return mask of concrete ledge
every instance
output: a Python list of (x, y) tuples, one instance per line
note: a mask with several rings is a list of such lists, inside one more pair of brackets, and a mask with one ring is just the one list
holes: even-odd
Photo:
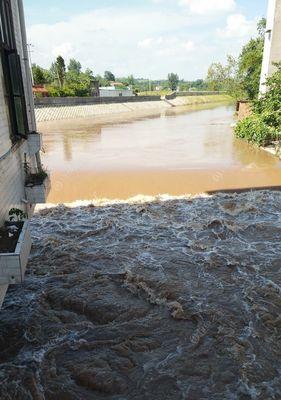
[(51, 188), (51, 181), (49, 176), (47, 177), (46, 177), (43, 183), (39, 185), (27, 185), (25, 186), (25, 190), (26, 198), (29, 204), (42, 204), (46, 203), (47, 198)]
[(9, 284), (19, 284), (23, 282), (27, 263), (31, 248), (31, 237), (29, 223), (30, 222), (26, 221), (23, 226), (15, 251), (12, 253), (0, 253), (0, 284), (5, 286)]
[(8, 287), (8, 285), (0, 285), (0, 310), (1, 308), (3, 303)]
[(262, 147), (260, 148), (263, 150), (274, 156), (279, 157), (277, 158), (281, 159), (281, 143), (279, 142), (275, 142), (268, 146)]
[(33, 156), (41, 150), (42, 146), (42, 135), (39, 133), (29, 133), (28, 136), (27, 140), (28, 144), (29, 156)]

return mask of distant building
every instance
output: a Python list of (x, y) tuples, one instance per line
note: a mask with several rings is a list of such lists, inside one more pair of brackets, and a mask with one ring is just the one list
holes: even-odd
[(272, 63), (281, 61), (281, 0), (268, 0), (268, 10), (266, 30), (265, 38), (264, 53), (262, 69), (261, 78), (260, 92), (263, 93), (266, 91), (266, 87), (265, 83), (267, 78), (275, 72), (276, 68)]
[(125, 89), (119, 89), (115, 86), (110, 86), (106, 87), (100, 87), (99, 89), (100, 97), (130, 97), (135, 96), (134, 92), (130, 89), (129, 88)]
[(34, 85), (32, 89), (33, 95), (36, 97), (47, 97), (49, 96), (49, 92), (48, 91), (44, 86), (45, 85)]
[[(0, 244), (5, 242), (4, 249), (7, 241), (3, 235), (7, 231), (7, 222), (9, 218), (9, 211), (14, 208), (30, 217), (33, 212), (35, 203), (45, 201), (36, 197), (42, 188), (41, 194), (47, 195), (46, 176), (42, 180), (42, 184), (32, 183), (30, 187), (27, 178), (38, 177), (37, 172), (42, 172), (40, 158), (41, 136), (36, 133), (36, 127), (30, 67), (28, 61), (27, 45), (22, 0), (0, 0), (0, 49), (1, 53), (0, 62), (0, 228), (1, 232), (0, 239)], [(3, 251), (3, 246), (0, 255), (0, 309), (8, 286), (12, 284), (21, 283), (23, 279), (31, 244), (28, 220), (23, 227), (15, 250)]]
[(110, 86), (118, 88), (124, 88), (125, 84), (124, 86), (124, 83), (120, 82), (112, 81), (110, 82)]

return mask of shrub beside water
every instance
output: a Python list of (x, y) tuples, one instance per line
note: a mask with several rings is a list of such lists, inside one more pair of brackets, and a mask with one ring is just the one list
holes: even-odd
[(253, 114), (238, 122), (235, 131), (237, 137), (245, 139), (252, 143), (256, 143), (260, 146), (268, 145), (271, 141), (276, 140), (276, 132), (274, 128), (266, 124), (261, 115)]
[(260, 146), (266, 145), (273, 141), (281, 140), (281, 62), (275, 64), (278, 70), (267, 80), (267, 92), (260, 99), (253, 101), (253, 114), (241, 121), (239, 121), (235, 129), (235, 133), (237, 137), (245, 139)]

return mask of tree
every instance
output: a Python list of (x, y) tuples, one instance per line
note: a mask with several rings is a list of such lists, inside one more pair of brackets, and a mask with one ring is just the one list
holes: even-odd
[(36, 85), (41, 85), (46, 83), (46, 79), (45, 77), (44, 70), (39, 66), (35, 64), (33, 64), (32, 67), (32, 71), (34, 83)]
[(217, 91), (221, 90), (225, 90), (232, 96), (237, 99), (245, 96), (251, 100), (257, 98), (259, 92), (259, 88), (261, 71), (263, 54), (264, 40), (266, 25), (266, 19), (261, 19), (257, 27), (258, 34), (257, 38), (250, 40), (243, 48), (238, 60), (228, 55), (226, 65), (219, 63), (213, 63), (209, 68), (206, 81), (207, 81), (209, 89)]
[(258, 34), (264, 41), (266, 30), (267, 21), (266, 18), (260, 18), (262, 19), (258, 22), (257, 27)]
[(58, 56), (54, 65), (55, 69), (56, 77), (58, 80), (58, 81), (60, 88), (63, 88), (64, 84), (66, 71), (65, 62), (62, 56)]
[(82, 68), (81, 64), (78, 60), (72, 59), (70, 59), (68, 66), (68, 71), (71, 72), (76, 73), (78, 76), (81, 72)]
[(264, 18), (258, 23), (257, 31), (258, 29), (258, 37), (255, 39), (251, 39), (243, 48), (241, 53), (239, 57), (238, 74), (243, 88), (246, 93), (248, 98), (251, 100), (255, 99), (258, 96), (262, 64), (263, 57), (264, 41), (266, 21)]
[(179, 82), (179, 77), (178, 75), (174, 73), (170, 73), (169, 75), (168, 73), (168, 84), (170, 89), (174, 91), (177, 89)]
[(207, 81), (209, 90), (216, 91), (226, 91), (230, 95), (236, 99), (243, 97), (243, 89), (240, 81), (238, 75), (238, 62), (233, 56), (229, 55), (227, 57), (227, 63), (224, 65), (220, 63), (212, 63), (209, 69), (206, 80)]
[(267, 89), (265, 94), (259, 99), (254, 101), (252, 105), (252, 114), (244, 119), (239, 121), (235, 129), (235, 133), (239, 137), (255, 143), (259, 145), (266, 145), (273, 141), (280, 141), (281, 137), (281, 89), (280, 91), (281, 83), (281, 62), (275, 64), (277, 69), (277, 70), (272, 76), (267, 79), (266, 86)]
[(222, 64), (218, 62), (219, 63), (212, 63), (208, 70), (207, 77), (206, 79), (208, 84), (209, 89), (213, 91), (219, 91), (223, 90), (225, 85), (225, 81), (227, 77), (227, 73), (226, 69)]
[(90, 80), (94, 80), (95, 78), (92, 70), (88, 68), (85, 70), (85, 76), (89, 78)]
[(110, 86), (110, 84), (109, 80), (106, 79), (100, 75), (96, 75), (96, 79), (99, 83), (100, 88), (101, 87), (105, 87)]
[(105, 71), (104, 74), (104, 79), (108, 81), (115, 81), (115, 77), (113, 73), (109, 71)]
[(277, 69), (275, 73), (267, 79), (266, 84), (266, 91), (264, 95), (260, 98), (254, 102), (254, 112), (263, 115), (264, 120), (268, 125), (277, 129), (281, 136), (281, 61), (278, 63), (274, 63)]
[(69, 83), (79, 83), (80, 82), (82, 73), (81, 74), (82, 67), (81, 63), (73, 58), (71, 58), (67, 67), (66, 80)]
[(135, 85), (135, 80), (133, 75), (129, 75), (131, 76), (128, 76), (127, 80), (127, 84), (132, 87)]

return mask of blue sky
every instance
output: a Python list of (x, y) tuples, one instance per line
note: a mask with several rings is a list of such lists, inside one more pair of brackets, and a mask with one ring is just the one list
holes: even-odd
[(59, 53), (67, 59), (76, 58), (80, 60), (84, 68), (90, 68), (96, 73), (101, 73), (105, 70), (112, 70), (118, 77), (133, 74), (137, 77), (155, 78), (165, 78), (170, 71), (176, 72), (183, 78), (191, 80), (204, 77), (211, 62), (225, 60), (227, 54), (237, 55), (242, 46), (255, 34), (256, 24), (259, 18), (266, 15), (267, 0), (83, 0), (79, 2), (71, 0), (24, 0), (28, 34), (28, 38), (33, 47), (32, 60), (46, 68)]

